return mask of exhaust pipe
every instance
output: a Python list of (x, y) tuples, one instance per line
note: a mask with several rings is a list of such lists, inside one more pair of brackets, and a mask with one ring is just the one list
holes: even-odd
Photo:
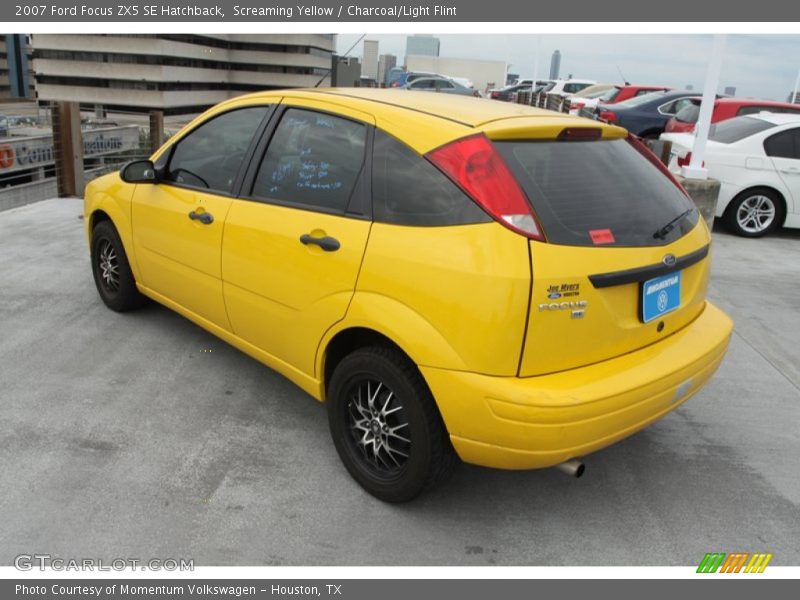
[(566, 474), (572, 477), (578, 478), (582, 476), (585, 470), (585, 465), (579, 459), (571, 459), (555, 466), (556, 468)]

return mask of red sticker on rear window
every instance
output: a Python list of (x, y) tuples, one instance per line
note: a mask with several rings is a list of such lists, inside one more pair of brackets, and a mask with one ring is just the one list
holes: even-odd
[(590, 230), (589, 233), (592, 241), (595, 245), (615, 243), (614, 235), (610, 229), (599, 229), (597, 230)]

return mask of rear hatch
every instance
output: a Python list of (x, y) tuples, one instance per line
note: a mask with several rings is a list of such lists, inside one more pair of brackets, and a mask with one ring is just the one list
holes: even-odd
[(709, 271), (709, 234), (692, 202), (663, 168), (656, 165), (640, 144), (624, 137), (624, 130), (604, 127), (603, 138), (586, 136), (590, 121), (568, 121), (571, 126), (555, 139), (532, 139), (517, 128), (516, 133), (503, 132), (502, 123), (494, 123), (488, 134), (527, 197), (547, 241), (529, 240), (532, 286), (526, 334), (519, 369), (520, 376), (531, 376), (569, 369), (606, 360), (654, 343), (689, 324), (703, 310)]

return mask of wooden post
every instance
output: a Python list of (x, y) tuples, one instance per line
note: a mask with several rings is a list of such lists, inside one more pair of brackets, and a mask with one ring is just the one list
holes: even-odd
[(83, 164), (83, 144), (81, 128), (79, 104), (74, 102), (57, 102), (52, 112), (53, 120), (53, 143), (54, 147), (57, 178), (58, 197), (73, 196), (79, 196), (83, 194), (85, 184)]
[(647, 139), (649, 140), (644, 140), (645, 143), (652, 152), (657, 155), (664, 165), (669, 165), (671, 154), (672, 142), (668, 141)]
[(164, 116), (163, 111), (157, 110), (152, 110), (149, 114), (149, 128), (150, 150), (151, 154), (155, 152), (162, 144), (164, 140)]

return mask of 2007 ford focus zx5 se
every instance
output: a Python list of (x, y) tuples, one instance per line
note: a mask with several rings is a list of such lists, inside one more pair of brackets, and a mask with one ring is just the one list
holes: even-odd
[(733, 327), (730, 319), (706, 299), (711, 245), (708, 228), (684, 190), (642, 144), (619, 127), (514, 104), (420, 92), (355, 88), (269, 91), (222, 102), (186, 126), (148, 160), (134, 162), (89, 184), (85, 196), (85, 217), (95, 283), (102, 301), (114, 311), (130, 311), (152, 298), (277, 371), (326, 404), (334, 446), (351, 476), (372, 495), (391, 502), (408, 501), (444, 477), (458, 460), (496, 468), (529, 469), (557, 466), (580, 473), (584, 456), (639, 431), (682, 404), (710, 379), (725, 354)]

